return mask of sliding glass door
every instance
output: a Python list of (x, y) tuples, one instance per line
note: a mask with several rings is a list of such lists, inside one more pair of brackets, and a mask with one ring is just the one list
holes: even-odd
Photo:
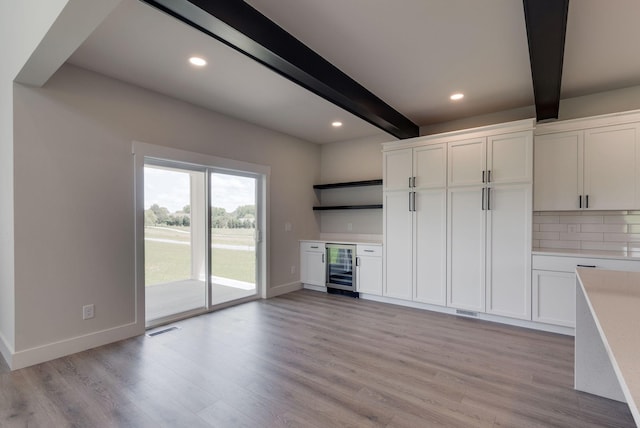
[(257, 206), (257, 179), (250, 175), (229, 172), (213, 171), (210, 176), (211, 226), (211, 249), (210, 258), (212, 291), (211, 296), (212, 304), (217, 304), (255, 295), (256, 291), (256, 250), (258, 213)]
[(218, 305), (258, 295), (260, 255), (258, 230), (263, 217), (261, 199), (261, 175), (248, 172), (225, 170), (164, 160), (147, 159), (144, 166), (144, 183), (145, 305), (147, 325), (162, 323), (172, 319), (206, 311)]
[(145, 229), (145, 303), (147, 320), (158, 320), (180, 313), (207, 308), (206, 259), (206, 237), (205, 172), (173, 167), (147, 164), (144, 171), (145, 187), (145, 209), (144, 213)]

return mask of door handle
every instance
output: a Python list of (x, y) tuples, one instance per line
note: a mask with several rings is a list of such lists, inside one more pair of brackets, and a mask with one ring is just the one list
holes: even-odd
[(356, 265), (357, 267), (360, 266), (360, 257), (356, 257)]
[(589, 208), (589, 195), (586, 195), (586, 202), (585, 206), (586, 204), (585, 208)]
[(412, 192), (412, 204), (413, 210), (415, 213), (416, 209), (416, 192)]
[(322, 262), (324, 265), (325, 261), (325, 255), (323, 252), (322, 257)]
[(491, 188), (487, 188), (487, 210), (491, 210), (491, 192)]
[(482, 190), (481, 201), (481, 208), (484, 212), (485, 208), (485, 189), (483, 186)]
[(482, 183), (485, 183), (485, 172), (483, 169), (482, 174)]
[(579, 208), (582, 208), (582, 195), (579, 195)]
[(487, 175), (487, 183), (490, 183), (491, 181), (491, 170), (488, 170)]

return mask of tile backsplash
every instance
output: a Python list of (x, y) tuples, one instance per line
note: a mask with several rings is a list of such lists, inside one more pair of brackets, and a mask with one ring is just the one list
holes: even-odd
[(575, 249), (594, 250), (627, 251), (640, 251), (640, 211), (565, 211), (561, 212), (533, 212), (533, 248), (541, 248)]

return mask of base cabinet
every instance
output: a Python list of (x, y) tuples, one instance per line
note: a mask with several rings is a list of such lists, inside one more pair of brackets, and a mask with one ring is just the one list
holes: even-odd
[(300, 248), (300, 257), (301, 263), (300, 274), (302, 283), (318, 287), (326, 287), (326, 281), (325, 246), (324, 242), (302, 242)]
[(382, 272), (383, 268), (382, 255), (382, 248), (379, 246), (365, 245), (357, 245), (356, 250), (356, 291), (360, 293), (370, 294), (378, 296), (382, 296)]
[(532, 270), (532, 320), (534, 321), (569, 327), (575, 327), (575, 294), (576, 274), (568, 272), (560, 272), (537, 270)]

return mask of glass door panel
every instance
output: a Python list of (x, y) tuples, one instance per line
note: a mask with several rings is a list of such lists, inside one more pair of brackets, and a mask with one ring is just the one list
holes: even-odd
[(256, 295), (256, 266), (257, 254), (256, 249), (257, 199), (257, 185), (258, 179), (254, 177), (224, 172), (214, 172), (210, 175), (211, 227), (211, 301), (212, 305)]
[(144, 170), (145, 289), (146, 322), (155, 321), (189, 311), (206, 307), (206, 229), (205, 172), (170, 167), (146, 164)]

